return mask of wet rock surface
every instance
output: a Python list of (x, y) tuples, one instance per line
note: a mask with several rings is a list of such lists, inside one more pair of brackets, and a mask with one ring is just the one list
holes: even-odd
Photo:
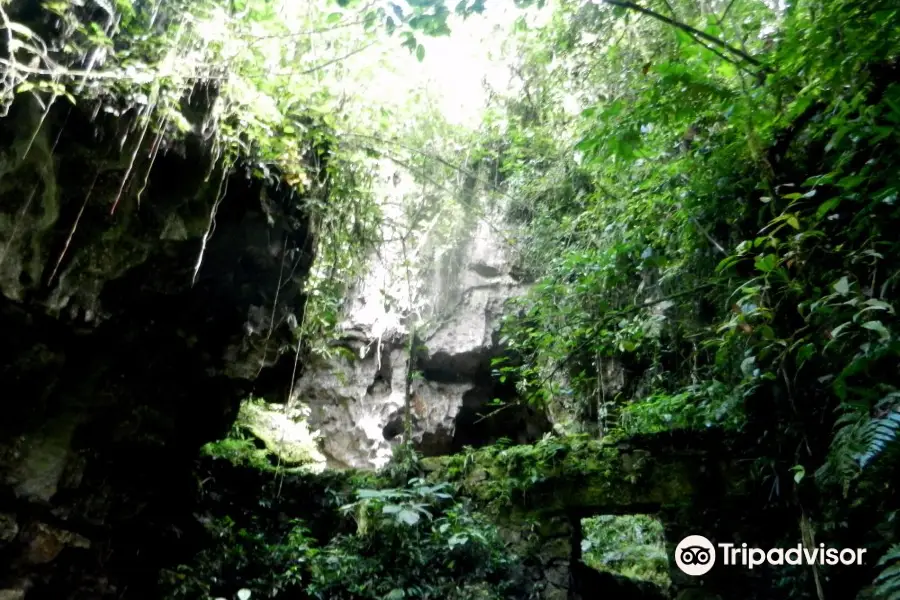
[(309, 366), (293, 391), (295, 400), (311, 407), (310, 425), (321, 432), (325, 452), (334, 466), (374, 469), (386, 463), (394, 446), (403, 439), (406, 414), (407, 376), (413, 377), (409, 387), (413, 445), (426, 456), (448, 454), (468, 445), (481, 446), (505, 437), (522, 444), (535, 440), (551, 428), (546, 416), (524, 406), (508, 407), (499, 412), (493, 401), (513, 400), (518, 394), (512, 384), (500, 384), (492, 374), (492, 360), (504, 352), (497, 333), (505, 302), (528, 289), (512, 275), (512, 260), (500, 230), (488, 216), (473, 220), (454, 247), (441, 253), (412, 285), (422, 300), (416, 312), (421, 318), (410, 334), (411, 321), (398, 310), (386, 308), (390, 303), (380, 295), (392, 267), (363, 282), (350, 298), (340, 355)]
[[(300, 316), (302, 282), (312, 260), (313, 241), (297, 198), (285, 189), (252, 179), (241, 167), (223, 174), (202, 139), (191, 135), (179, 143), (162, 142), (157, 154), (128, 134), (129, 120), (92, 116), (90, 106), (70, 108), (57, 103), (40, 126), (40, 111), (23, 94), (0, 127), (0, 326), (0, 393), (4, 411), (0, 430), (0, 597), (70, 598), (133, 597), (152, 597), (159, 566), (179, 557), (172, 550), (190, 523), (189, 506), (180, 501), (193, 485), (189, 468), (199, 446), (224, 434), (234, 420), (240, 400), (252, 392), (261, 396), (286, 394), (294, 356), (279, 362), (282, 348), (293, 344), (290, 322)], [(296, 267), (289, 282), (279, 280), (284, 262)], [(281, 282), (278, 311), (272, 318), (273, 297)], [(197, 97), (213, 97), (214, 90), (198, 90)]]

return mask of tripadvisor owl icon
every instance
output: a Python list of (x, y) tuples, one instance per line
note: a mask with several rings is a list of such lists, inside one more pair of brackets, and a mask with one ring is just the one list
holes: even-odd
[(697, 535), (690, 535), (682, 540), (677, 546), (675, 552), (675, 561), (680, 570), (688, 575), (699, 576), (708, 573), (715, 564), (716, 557), (714, 546), (707, 538)]

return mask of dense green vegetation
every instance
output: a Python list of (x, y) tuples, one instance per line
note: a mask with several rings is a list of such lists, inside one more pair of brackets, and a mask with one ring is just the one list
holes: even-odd
[[(900, 329), (896, 316), (900, 271), (900, 208), (900, 9), (893, 0), (797, 0), (783, 5), (755, 0), (688, 0), (515, 3), (522, 10), (506, 40), (515, 59), (516, 90), (496, 90), (477, 129), (453, 128), (427, 107), (391, 107), (348, 87), (390, 63), (347, 65), (371, 47), (393, 47), (427, 65), (429, 36), (450, 35), (453, 13), (477, 19), (486, 2), (419, 0), (382, 7), (347, 0), (314, 3), (286, 19), (266, 0), (170, 2), (161, 21), (141, 3), (118, 0), (103, 27), (80, 3), (50, 2), (44, 8), (66, 25), (49, 50), (27, 14), (0, 11), (10, 57), (3, 59), (3, 107), (17, 94), (35, 94), (45, 102), (85, 103), (134, 121), (125, 146), (137, 154), (146, 139), (180, 139), (197, 128), (188, 99), (204, 85), (218, 88), (214, 109), (202, 127), (225, 171), (238, 163), (300, 192), (313, 219), (319, 257), (297, 336), (309, 352), (325, 353), (348, 286), (362, 272), (382, 215), (372, 193), (376, 159), (393, 159), (429, 185), (458, 189), (461, 174), (483, 180), (514, 225), (507, 235), (532, 290), (510, 306), (502, 331), (507, 355), (495, 361), (496, 377), (516, 382), (521, 400), (554, 414), (561, 433), (590, 436), (542, 442), (524, 449), (488, 448), (477, 456), (508, 474), (469, 495), (526, 494), (554, 469), (579, 474), (608, 465), (609, 442), (637, 434), (718, 429), (756, 443), (760, 486), (769, 487), (768, 502), (796, 513), (796, 537), (863, 545), (883, 563), (871, 597), (895, 598), (900, 588), (897, 472), (900, 432)], [(174, 597), (191, 598), (249, 590), (256, 599), (288, 591), (309, 598), (517, 598), (515, 559), (490, 523), (456, 491), (402, 470), (373, 482), (351, 482), (331, 508), (346, 507), (339, 535), (327, 541), (310, 534), (307, 522), (292, 520), (271, 531), (237, 523), (226, 514), (208, 524), (217, 544), (171, 582)], [(592, 520), (586, 562), (664, 583), (659, 534), (650, 523), (634, 518), (622, 526)], [(248, 439), (230, 439), (207, 451), (278, 477), (282, 471)], [(472, 452), (449, 461), (448, 480), (477, 460)], [(321, 181), (309, 175), (327, 153), (327, 173)], [(442, 207), (430, 205), (418, 222), (440, 219)], [(806, 598), (823, 594), (804, 580)], [(466, 144), (466, 165), (457, 160), (461, 143)], [(305, 191), (328, 188), (327, 199)]]
[(581, 549), (584, 563), (598, 570), (614, 572), (632, 578), (650, 581), (662, 587), (669, 585), (668, 558), (665, 550), (663, 528), (659, 522), (645, 515), (621, 516), (604, 515), (583, 520), (584, 538)]
[[(380, 475), (315, 476), (276, 468), (274, 461), (259, 464), (258, 451), (248, 441), (226, 441), (206, 450), (211, 459), (261, 473), (263, 485), (251, 491), (258, 495), (257, 506), (234, 514), (235, 507), (211, 503), (205, 522), (209, 543), (191, 563), (163, 573), (161, 582), (167, 598), (239, 597), (243, 589), (255, 598), (282, 596), (316, 599), (452, 598), (457, 600), (516, 598), (521, 594), (521, 579), (516, 558), (499, 537), (497, 528), (463, 498), (454, 498), (447, 484), (432, 484), (417, 476), (418, 458), (400, 449), (394, 463)], [(305, 519), (285, 518), (287, 496), (305, 497)], [(202, 468), (214, 469), (207, 461)]]
[[(538, 283), (506, 323), (507, 338), (520, 363), (497, 365), (504, 376), (517, 377), (527, 398), (549, 405), (564, 399), (579, 428), (613, 434), (722, 427), (753, 437), (769, 457), (771, 502), (795, 505), (798, 517), (811, 512), (822, 535), (836, 535), (834, 526), (870, 510), (882, 516), (875, 535), (864, 537), (879, 555), (896, 540), (894, 494), (886, 487), (896, 469), (898, 427), (896, 298), (897, 288), (896, 204), (900, 87), (897, 80), (899, 10), (891, 2), (835, 2), (795, 2), (778, 12), (761, 3), (664, 3), (653, 18), (637, 15), (633, 5), (563, 7), (539, 34), (525, 33), (524, 96), (506, 107), (517, 117), (506, 142), (497, 141), (524, 241), (523, 261)], [(623, 386), (606, 385), (603, 378), (619, 369), (626, 373)], [(583, 109), (575, 115), (560, 109), (568, 97)]]
[[(897, 541), (895, 493), (888, 482), (896, 472), (900, 407), (897, 386), (897, 177), (899, 109), (897, 7), (891, 2), (799, 2), (774, 11), (762, 3), (657, 3), (651, 16), (626, 3), (563, 6), (541, 32), (526, 32), (522, 68), (525, 94), (505, 106), (513, 121), (497, 145), (523, 239), (522, 261), (538, 283), (508, 320), (505, 334), (519, 362), (497, 364), (501, 375), (517, 378), (526, 398), (549, 406), (563, 401), (577, 428), (612, 435), (716, 427), (740, 431), (765, 450), (771, 502), (795, 506), (798, 523), (810, 515), (821, 539), (840, 539), (842, 525), (864, 515), (873, 533), (854, 537), (880, 554)], [(603, 380), (624, 370), (620, 386)], [(561, 110), (569, 98), (580, 111)]]

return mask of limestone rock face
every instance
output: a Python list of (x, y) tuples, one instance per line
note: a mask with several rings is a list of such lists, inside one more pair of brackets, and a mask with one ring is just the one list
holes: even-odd
[[(302, 379), (296, 389), (299, 396), (311, 408), (310, 422), (319, 432), (324, 451), (334, 467), (370, 468), (381, 466), (391, 457), (391, 440), (402, 434), (404, 426), (407, 357), (402, 349), (383, 348), (380, 367), (374, 349), (362, 359), (342, 359), (330, 361), (326, 368), (312, 369), (310, 374)], [(443, 452), (452, 444), (456, 416), (462, 404), (462, 396), (473, 384), (418, 381), (412, 384), (412, 403), (413, 439), (422, 452)]]
[(294, 393), (302, 402), (310, 407), (310, 425), (319, 432), (324, 452), (333, 467), (369, 468), (383, 464), (390, 458), (390, 450), (385, 442), (383, 431), (393, 412), (404, 404), (405, 376), (405, 358), (397, 343), (382, 343), (380, 350), (369, 343), (359, 349), (356, 355), (349, 353), (336, 357), (325, 364), (312, 366), (295, 387)]
[(414, 308), (394, 305), (385, 289), (402, 287), (403, 282), (397, 283), (401, 255), (382, 250), (382, 263), (373, 265), (373, 274), (355, 289), (345, 323), (346, 336), (340, 355), (309, 366), (293, 391), (295, 399), (311, 408), (310, 424), (321, 433), (324, 452), (335, 466), (374, 468), (384, 465), (405, 432), (408, 375), (413, 444), (425, 455), (447, 454), (466, 444), (482, 444), (505, 435), (525, 442), (546, 430), (546, 421), (522, 409), (505, 411), (503, 421), (481, 418), (492, 410), (485, 405), (498, 397), (508, 397), (515, 392), (498, 385), (491, 375), (491, 360), (501, 352), (496, 333), (504, 303), (527, 289), (510, 274), (512, 262), (495, 218), (466, 216), (471, 220), (448, 248), (433, 252), (417, 272), (412, 292), (419, 299)]
[[(39, 597), (121, 597), (123, 584), (103, 573), (128, 573), (130, 589), (154, 590), (159, 566), (179, 558), (172, 551), (191, 515), (178, 498), (193, 490), (190, 468), (199, 445), (224, 435), (235, 418), (240, 400), (249, 395), (287, 395), (294, 356), (281, 350), (294, 345), (291, 324), (302, 316), (302, 286), (312, 261), (313, 239), (297, 195), (253, 178), (241, 168), (223, 172), (201, 136), (190, 134), (178, 143), (161, 140), (154, 152), (152, 135), (141, 145), (127, 118), (114, 119), (90, 106), (54, 104), (44, 118), (28, 94), (20, 94), (0, 124), (0, 385), (0, 553), (10, 562), (0, 567), (0, 596), (15, 597), (26, 590)], [(210, 102), (216, 91), (198, 88), (195, 98)], [(296, 265), (291, 277), (283, 277), (282, 264)], [(279, 309), (272, 315), (276, 290)]]

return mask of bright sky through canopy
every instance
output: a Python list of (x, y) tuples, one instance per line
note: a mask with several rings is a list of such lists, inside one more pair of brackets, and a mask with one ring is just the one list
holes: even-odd
[(492, 89), (506, 91), (510, 83), (509, 58), (501, 50), (514, 20), (525, 13), (510, 3), (499, 2), (490, 4), (483, 14), (464, 20), (455, 16), (447, 20), (452, 32), (449, 36), (437, 37), (420, 36), (419, 42), (426, 48), (424, 60), (419, 62), (413, 54), (401, 46), (398, 37), (386, 37), (377, 47), (353, 57), (350, 69), (371, 69), (371, 77), (363, 80), (352, 76), (346, 80), (347, 91), (353, 93), (352, 87), (360, 85), (360, 81), (366, 81), (363, 96), (374, 104), (393, 108), (407, 106), (416, 100), (417, 91), (423, 92), (450, 124), (474, 128), (478, 126), (487, 99), (486, 80)]

